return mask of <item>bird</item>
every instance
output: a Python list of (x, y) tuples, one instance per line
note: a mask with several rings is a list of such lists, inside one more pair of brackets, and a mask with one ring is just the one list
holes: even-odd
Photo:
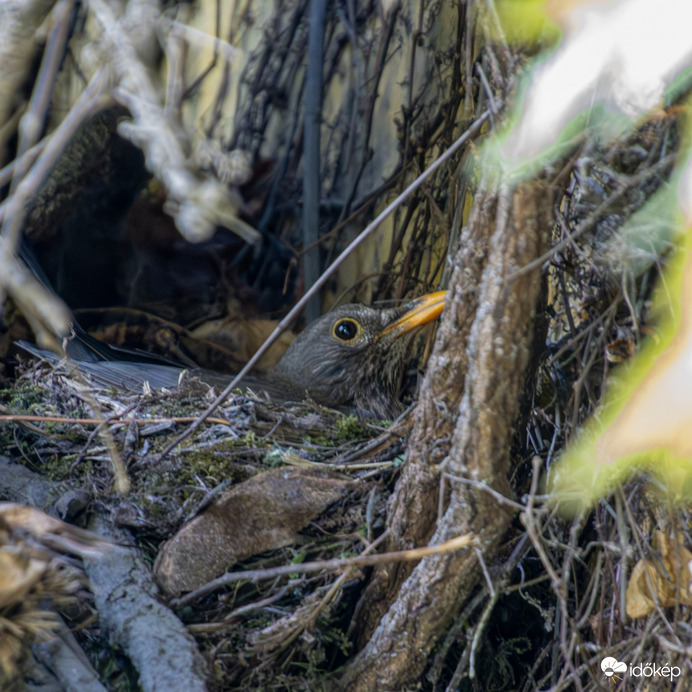
[[(419, 328), (435, 320), (443, 311), (447, 291), (436, 291), (394, 307), (380, 308), (357, 304), (342, 305), (324, 314), (305, 328), (296, 338), (273, 369), (265, 374), (245, 377), (239, 386), (257, 395), (264, 395), (276, 403), (298, 402), (310, 399), (320, 405), (354, 414), (360, 418), (394, 419), (403, 409), (396, 390), (410, 338)], [(145, 381), (152, 387), (177, 387), (180, 381), (183, 366), (145, 354), (108, 346), (89, 336), (78, 326), (64, 348), (68, 357), (98, 384), (129, 389), (140, 388)], [(233, 376), (194, 369), (187, 371), (189, 375), (211, 386), (226, 386)], [(25, 342), (19, 342), (19, 346), (33, 355), (55, 362), (59, 357)]]

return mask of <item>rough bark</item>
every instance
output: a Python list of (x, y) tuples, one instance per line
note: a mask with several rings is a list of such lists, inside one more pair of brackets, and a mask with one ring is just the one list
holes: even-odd
[[(553, 197), (547, 184), (533, 182), (518, 187), (514, 192), (486, 193), (478, 202), (464, 235), (459, 256), (466, 263), (471, 253), (479, 253), (479, 262), (465, 266), (458, 262), (454, 275), (454, 294), (441, 326), (440, 340), (430, 364), (408, 456), (407, 467), (394, 498), (389, 523), (399, 546), (410, 547), (431, 535), (431, 545), (471, 531), (477, 536), (485, 562), (490, 563), (513, 515), (480, 487), (451, 481), (442, 516), (437, 517), (441, 473), (467, 478), (508, 494), (509, 450), (528, 356), (536, 299), (541, 286), (539, 269), (511, 276), (541, 254), (546, 246)], [(380, 586), (368, 594), (362, 612), (386, 607), (388, 594), (399, 593), (380, 621), (365, 647), (350, 663), (339, 683), (346, 689), (354, 691), (401, 689), (418, 679), (424, 669), (428, 655), (475, 586), (480, 569), (474, 550), (425, 558), (407, 575), (402, 569), (379, 575)], [(475, 295), (464, 291), (480, 275)], [(484, 268), (479, 266), (488, 253)]]
[[(434, 531), (438, 508), (440, 465), (449, 455), (469, 364), (467, 346), (479, 298), (476, 288), (480, 285), (487, 260), (497, 208), (497, 199), (495, 194), (480, 195), (474, 205), (468, 222), (461, 234), (450, 283), (450, 294), (440, 323), (434, 348), (430, 358), (415, 415), (414, 427), (409, 443), (409, 462), (403, 467), (402, 476), (389, 503), (388, 524), (391, 534), (386, 547), (387, 551), (405, 550), (426, 544)], [(397, 590), (414, 567), (406, 563), (395, 563), (377, 568), (356, 611), (359, 643), (365, 644), (396, 596)]]
[[(150, 569), (135, 549), (120, 547), (99, 558), (85, 560), (85, 568), (91, 583), (101, 625), (108, 633), (111, 643), (122, 648), (139, 671), (139, 686), (146, 692), (154, 692), (178, 689), (190, 692), (205, 692), (208, 673), (206, 664), (194, 640), (177, 617), (159, 601), (157, 589), (153, 582)], [(116, 537), (105, 522), (101, 520), (98, 533)]]

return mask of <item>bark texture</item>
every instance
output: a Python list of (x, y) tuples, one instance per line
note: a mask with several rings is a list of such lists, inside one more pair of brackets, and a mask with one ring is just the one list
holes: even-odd
[[(515, 274), (546, 249), (553, 197), (547, 184), (531, 182), (514, 189), (482, 194), (463, 234), (453, 278), (453, 297), (444, 315), (437, 344), (428, 369), (405, 469), (393, 499), (389, 522), (398, 549), (426, 543), (437, 544), (469, 531), (476, 535), (486, 564), (490, 563), (513, 515), (481, 487), (449, 481), (443, 503), (438, 505), (441, 473), (472, 479), (508, 495), (509, 450), (529, 352), (536, 301), (541, 285), (539, 269)], [(417, 680), (424, 669), (428, 655), (443, 634), (447, 623), (458, 613), (481, 574), (478, 559), (473, 549), (424, 559), (408, 574), (403, 565), (377, 574), (360, 607), (360, 613), (384, 613), (364, 648), (350, 663), (340, 681), (342, 688), (355, 691), (401, 689)], [(372, 627), (372, 617), (361, 621), (364, 628)], [(444, 507), (438, 519), (438, 506)]]

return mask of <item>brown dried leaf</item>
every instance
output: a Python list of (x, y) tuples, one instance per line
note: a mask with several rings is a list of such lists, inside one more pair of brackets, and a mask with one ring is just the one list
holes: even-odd
[(14, 605), (22, 601), (42, 576), (46, 568), (46, 563), (31, 558), (21, 551), (10, 546), (5, 546), (0, 549), (0, 611), (4, 608)]
[(656, 592), (658, 600), (662, 600), (659, 584), (661, 580), (658, 572), (653, 564), (645, 560), (640, 560), (633, 569), (626, 592), (626, 611), (628, 616), (633, 619), (644, 617), (655, 609), (655, 602), (651, 596), (650, 582), (652, 589)]
[(0, 689), (22, 689), (22, 687), (14, 687), (19, 684), (18, 680), (21, 679), (20, 670), (21, 661), (26, 657), (26, 647), (23, 646), (21, 639), (12, 632), (3, 627), (4, 630), (0, 639)]
[(673, 539), (660, 531), (654, 533), (653, 544), (661, 555), (663, 564), (641, 559), (633, 569), (626, 592), (626, 610), (629, 617), (633, 619), (644, 617), (654, 610), (657, 603), (662, 607), (674, 606), (678, 602), (687, 605), (692, 605), (692, 597), (690, 590), (692, 575), (690, 568), (692, 553), (683, 546), (683, 537), (679, 534)]
[(39, 635), (48, 635), (56, 628), (57, 620), (54, 614), (43, 609), (44, 602), (51, 600), (55, 603), (70, 603), (80, 585), (79, 576), (60, 556), (56, 557), (48, 547), (61, 549), (81, 555), (101, 553), (108, 543), (96, 535), (69, 525), (34, 508), (12, 503), (0, 503), (0, 690), (20, 689), (17, 685), (22, 675), (22, 667), (34, 638)]
[(0, 502), (0, 529), (5, 529), (11, 532), (18, 531), (25, 532), (45, 545), (66, 552), (71, 552), (82, 557), (89, 556), (98, 556), (113, 545), (109, 541), (90, 531), (82, 529), (50, 516), (39, 510), (32, 507), (10, 502)]
[(198, 588), (226, 571), (236, 562), (256, 554), (288, 545), (295, 539), (295, 534), (332, 504), (345, 496), (354, 483), (337, 477), (332, 473), (321, 469), (292, 467), (275, 469), (259, 474), (234, 487), (187, 524), (171, 539), (162, 545), (154, 567), (155, 578), (163, 591), (170, 595), (175, 595)]
[[(222, 319), (206, 321), (190, 333), (194, 338), (203, 342), (211, 342), (228, 351), (234, 359), (241, 363), (246, 363), (262, 345), (273, 332), (278, 325), (278, 321), (263, 319), (244, 319), (236, 314), (232, 314)], [(259, 361), (257, 369), (262, 372), (267, 372), (275, 366), (295, 338), (294, 334), (290, 332), (283, 332), (274, 343), (269, 350)], [(192, 350), (193, 344), (189, 344)]]

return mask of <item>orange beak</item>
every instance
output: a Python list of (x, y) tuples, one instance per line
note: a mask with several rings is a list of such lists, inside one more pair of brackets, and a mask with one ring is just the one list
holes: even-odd
[(379, 333), (378, 338), (381, 337), (391, 335), (398, 337), (416, 328), (424, 325), (436, 319), (442, 312), (444, 307), (447, 290), (431, 293), (416, 299), (409, 304), (410, 309), (402, 316), (394, 322), (389, 325)]

